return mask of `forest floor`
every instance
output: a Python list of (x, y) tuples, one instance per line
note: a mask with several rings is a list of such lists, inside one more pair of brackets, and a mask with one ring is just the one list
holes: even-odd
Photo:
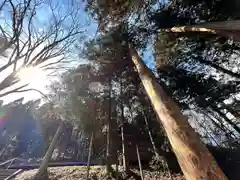
[[(48, 168), (49, 176), (50, 180), (80, 180), (78, 179), (86, 180), (86, 166), (66, 166), (64, 167), (58, 167)], [(144, 180), (184, 180), (186, 179), (180, 174), (172, 174), (172, 179), (169, 177), (168, 173), (158, 172), (154, 171), (144, 170)], [(88, 179), (95, 180), (113, 180), (117, 178), (106, 177), (106, 170), (105, 166), (92, 166), (90, 172), (90, 178)], [(120, 167), (119, 170), (121, 177), (118, 179), (121, 180), (125, 179), (132, 180), (141, 180), (139, 170), (135, 169), (132, 169), (133, 175), (128, 177), (122, 173), (122, 167)], [(15, 179), (16, 180), (27, 180), (31, 178), (36, 172), (37, 170), (35, 169), (33, 170), (26, 171), (18, 175)]]

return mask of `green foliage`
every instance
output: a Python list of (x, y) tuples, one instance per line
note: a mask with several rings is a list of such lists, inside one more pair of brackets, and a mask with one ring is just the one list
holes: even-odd
[(129, 0), (113, 1), (115, 0), (107, 1), (99, 1), (93, 0), (95, 1), (88, 1), (86, 7), (86, 11), (95, 19), (99, 21), (100, 29), (104, 30), (107, 26), (112, 24), (115, 25), (127, 19), (131, 16), (139, 16), (147, 11), (148, 11), (148, 7), (154, 4), (156, 4), (156, 0), (146, 0), (142, 1), (134, 0)]

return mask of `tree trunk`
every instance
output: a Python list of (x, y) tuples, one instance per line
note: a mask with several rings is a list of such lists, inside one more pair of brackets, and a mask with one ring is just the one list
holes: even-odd
[(238, 41), (240, 41), (240, 21), (238, 20), (227, 20), (229, 21), (213, 22), (202, 24), (192, 26), (188, 26), (174, 27), (167, 29), (166, 29), (162, 31), (169, 32), (206, 32), (215, 34), (219, 34), (226, 37), (232, 38)]
[(88, 158), (87, 163), (87, 172), (86, 179), (88, 180), (89, 176), (91, 161), (91, 157), (92, 151), (93, 141), (94, 133), (92, 132), (89, 146)]
[[(208, 137), (212, 139), (213, 142), (214, 140), (215, 145), (220, 146), (220, 145), (217, 141), (214, 136), (213, 137), (211, 133), (214, 131), (210, 128), (212, 127), (208, 127), (202, 124), (205, 124), (200, 122), (199, 122), (197, 118), (195, 118), (195, 120), (199, 125), (199, 126), (203, 128)], [(210, 129), (210, 132), (207, 130)]]
[(107, 173), (110, 174), (111, 170), (110, 155), (110, 127), (108, 126), (110, 126), (108, 123), (107, 132), (107, 137), (106, 152), (106, 163)]
[(142, 113), (144, 117), (145, 123), (147, 127), (148, 135), (149, 133), (149, 138), (151, 142), (154, 152), (155, 155), (158, 160), (161, 160), (163, 167), (165, 167), (169, 175), (169, 177), (171, 180), (173, 179), (169, 168), (168, 163), (165, 157), (165, 156), (162, 155), (161, 158), (157, 150), (155, 143), (153, 139), (152, 134), (150, 130), (147, 117), (143, 109)]
[(107, 142), (106, 147), (107, 145), (106, 150), (106, 162), (107, 174), (109, 174), (113, 172), (111, 165), (111, 156), (112, 158), (111, 149), (111, 129), (112, 131), (111, 122), (112, 110), (111, 105), (112, 107), (111, 102), (111, 98), (112, 84), (111, 77), (109, 77), (109, 95), (108, 99), (109, 101), (108, 114), (107, 131)]
[(122, 148), (122, 155), (123, 167), (125, 172), (129, 172), (129, 166), (127, 158), (126, 149), (125, 143), (124, 132), (124, 128), (122, 124), (121, 126), (121, 134)]
[(82, 154), (81, 159), (83, 161), (85, 161), (86, 154), (87, 144), (85, 138), (83, 141), (83, 146), (82, 144), (81, 149), (83, 153), (80, 154)]
[(7, 146), (3, 148), (0, 152), (0, 158), (4, 158), (2, 157), (4, 153), (8, 146), (7, 144)]
[(240, 114), (239, 112), (235, 110), (231, 107), (230, 107), (227, 105), (223, 103), (221, 104), (223, 108), (224, 108), (229, 112), (238, 120), (239, 120)]
[(155, 156), (158, 157), (159, 155), (158, 151), (157, 153), (157, 147), (156, 149), (155, 143), (153, 139), (151, 131), (150, 132), (148, 121), (146, 116), (143, 110), (142, 112), (144, 119), (147, 129), (149, 137), (150, 140), (154, 151)]
[(200, 179), (209, 180), (223, 180), (227, 179), (223, 172), (218, 166), (215, 160), (208, 150), (202, 142), (197, 134), (190, 125), (187, 120), (185, 116), (181, 113), (180, 109), (177, 105), (171, 98), (167, 96), (163, 89), (160, 85), (156, 80), (152, 72), (145, 65), (135, 49), (130, 48), (130, 52), (134, 63), (136, 67), (146, 91), (159, 118), (159, 123), (163, 123), (162, 124), (165, 130), (168, 138), (177, 158), (181, 168), (187, 180), (196, 180)]
[(116, 180), (120, 179), (119, 178), (119, 169), (118, 156), (118, 149), (116, 152)]
[(136, 150), (138, 161), (139, 167), (141, 178), (141, 180), (144, 180), (144, 176), (142, 168), (141, 160), (139, 152), (138, 146), (136, 143)]
[(51, 160), (52, 154), (59, 138), (61, 134), (62, 130), (64, 126), (64, 122), (62, 120), (61, 123), (58, 128), (56, 133), (55, 134), (53, 139), (44, 157), (39, 169), (38, 170), (38, 171), (34, 179), (37, 180), (46, 180), (47, 176), (48, 161), (49, 162)]
[(226, 117), (226, 115), (222, 112), (221, 111), (217, 106), (213, 105), (211, 105), (211, 107), (213, 110), (214, 111), (218, 113), (220, 117), (222, 117), (234, 130), (240, 134), (240, 129), (236, 124)]
[(215, 69), (216, 70), (226, 74), (235, 78), (240, 79), (240, 74), (236, 73), (233, 72), (220, 66), (212, 61), (202, 59), (198, 59), (200, 63), (207, 65)]
[[(220, 121), (218, 117), (215, 116), (217, 115), (213, 112), (215, 111), (209, 110), (205, 112), (205, 111), (200, 109), (199, 107), (198, 109), (203, 115), (204, 113), (205, 119), (206, 117), (211, 120), (214, 126), (216, 126), (215, 129), (209, 129), (213, 132), (214, 132), (216, 128), (222, 132), (220, 133), (224, 133), (224, 135), (226, 135), (228, 131), (227, 129), (229, 129), (222, 123), (224, 122)], [(222, 142), (221, 138), (217, 138), (216, 141), (217, 139), (218, 143)], [(232, 134), (233, 137), (234, 135), (233, 139), (237, 138), (235, 134)], [(216, 123), (218, 122), (221, 124)]]
[(123, 98), (123, 86), (122, 77), (120, 83), (120, 88), (121, 104), (121, 120), (120, 118), (121, 124), (121, 133), (122, 149), (122, 158), (124, 171), (128, 174), (129, 170), (130, 172), (127, 156), (125, 143), (124, 132), (124, 113)]

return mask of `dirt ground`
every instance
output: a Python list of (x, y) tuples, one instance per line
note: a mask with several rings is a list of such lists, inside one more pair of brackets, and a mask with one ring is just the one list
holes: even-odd
[[(58, 167), (50, 168), (48, 169), (49, 175), (50, 180), (86, 180), (86, 169), (88, 169), (84, 166), (68, 166), (64, 167)], [(90, 179), (95, 180), (112, 180), (116, 178), (107, 177), (106, 174), (106, 170), (104, 166), (92, 166), (90, 172)], [(144, 170), (144, 180), (171, 180), (171, 179), (166, 173), (153, 171), (148, 171)], [(120, 167), (119, 170), (121, 177), (119, 180), (124, 179), (135, 180), (141, 180), (139, 171), (136, 169), (132, 169), (133, 175), (128, 177), (122, 173), (122, 167)], [(33, 170), (26, 171), (18, 175), (15, 179), (16, 180), (28, 180), (36, 173), (37, 169)], [(172, 180), (185, 180), (185, 178), (180, 174), (172, 174)]]

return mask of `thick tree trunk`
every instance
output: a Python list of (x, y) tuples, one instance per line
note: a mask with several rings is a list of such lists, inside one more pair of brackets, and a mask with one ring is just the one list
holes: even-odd
[(153, 74), (146, 66), (138, 54), (136, 50), (131, 48), (130, 51), (133, 61), (136, 67), (146, 91), (159, 118), (160, 122), (163, 126), (180, 165), (181, 168), (187, 180), (197, 180), (201, 179), (208, 180), (225, 180), (227, 179), (223, 172), (218, 166), (215, 160), (203, 143), (201, 141), (197, 134), (193, 129), (188, 122), (188, 120), (184, 117), (176, 103), (169, 97), (167, 95), (162, 88), (159, 83), (157, 83)]
[(92, 132), (89, 146), (88, 158), (87, 163), (87, 172), (86, 179), (88, 180), (89, 176), (90, 169), (91, 159), (92, 150), (93, 142), (94, 133)]
[(47, 151), (41, 164), (35, 177), (36, 180), (46, 180), (47, 174), (48, 162), (51, 160), (52, 154), (59, 138), (61, 134), (62, 130), (64, 126), (64, 122), (62, 121), (58, 128), (56, 133), (55, 134), (53, 139)]
[(139, 151), (138, 146), (136, 143), (136, 150), (138, 161), (139, 167), (141, 178), (141, 180), (144, 180), (144, 176), (142, 168), (141, 160)]

